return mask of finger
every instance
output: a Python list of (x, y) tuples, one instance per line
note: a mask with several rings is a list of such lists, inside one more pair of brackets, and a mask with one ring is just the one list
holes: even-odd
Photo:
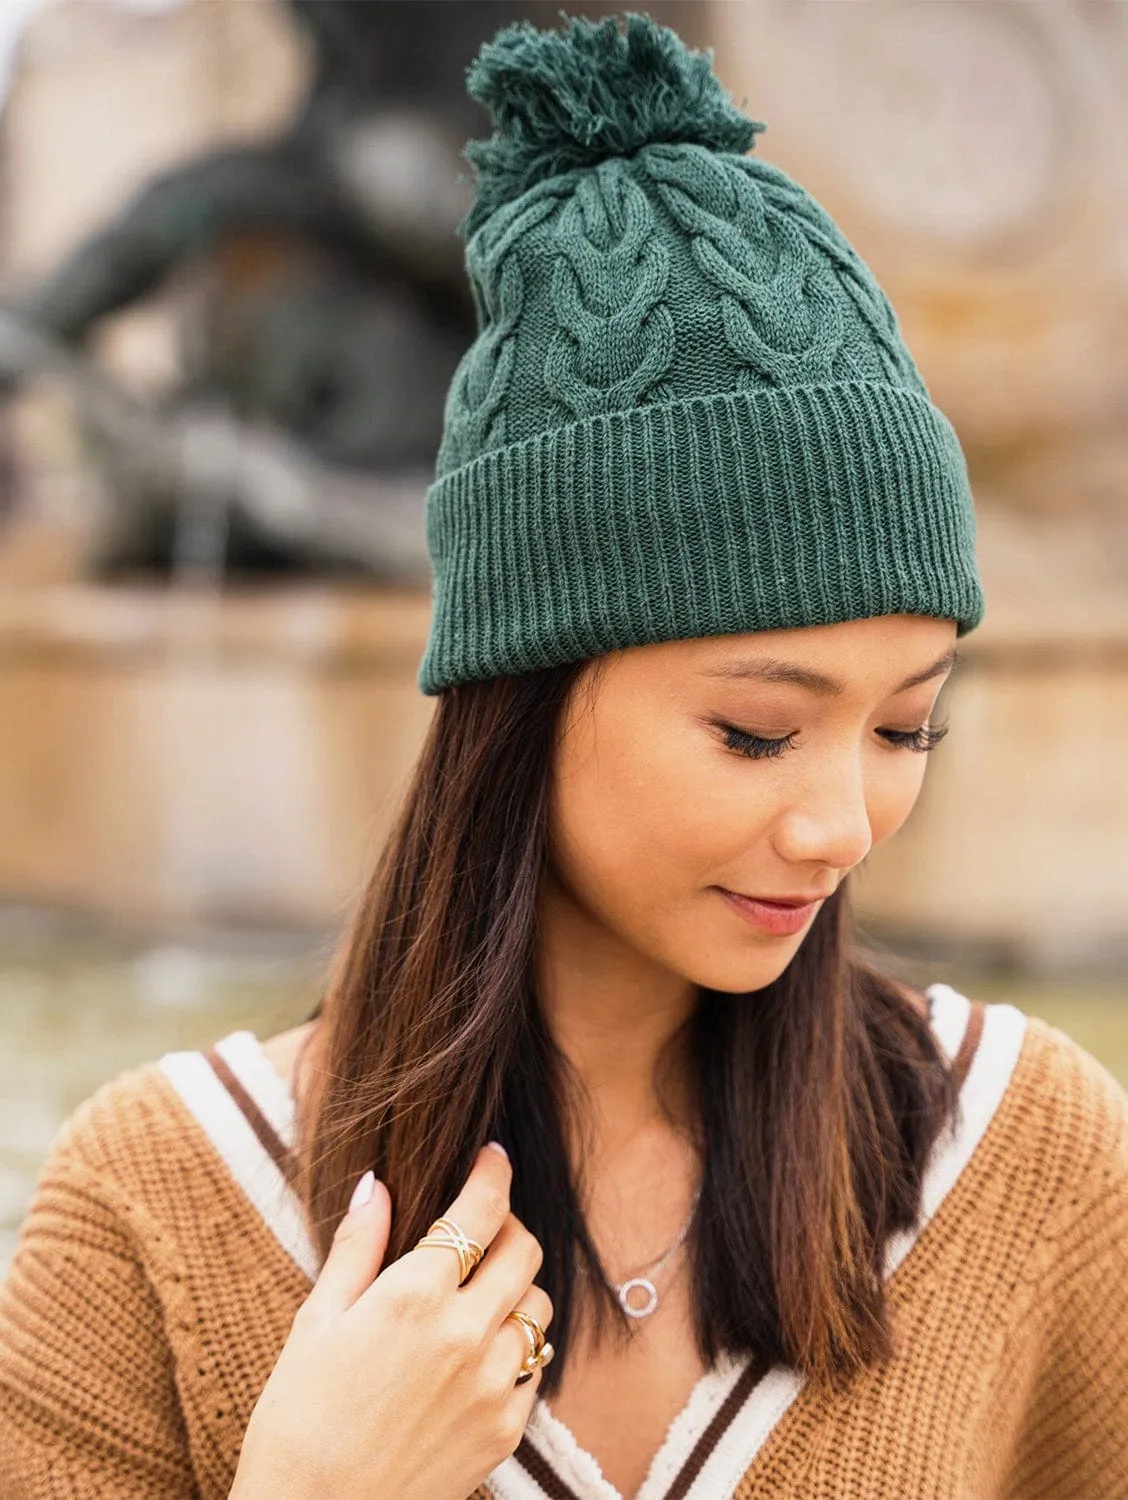
[[(509, 1213), (509, 1197), (512, 1173), (508, 1157), (499, 1149), (489, 1145), (481, 1149), (461, 1191), (444, 1215), (456, 1224), (485, 1250), (491, 1245)], [(453, 1292), (460, 1285), (460, 1261), (455, 1249), (442, 1245), (417, 1247), (401, 1259), (408, 1261), (418, 1257), (426, 1258), (427, 1272), (440, 1278), (444, 1287)]]
[[(501, 1378), (515, 1383), (524, 1361), (533, 1353), (534, 1339), (533, 1331), (507, 1313), (500, 1324), (490, 1358), (500, 1369)], [(514, 1304), (515, 1308), (526, 1313), (537, 1322), (546, 1335), (545, 1342), (551, 1342), (548, 1333), (553, 1311), (550, 1298), (543, 1289), (534, 1285)]]
[(314, 1316), (330, 1318), (352, 1306), (372, 1283), (380, 1271), (386, 1251), (391, 1227), (391, 1200), (386, 1186), (367, 1172), (355, 1188), (354, 1204), (339, 1221), (327, 1256), (303, 1308), (311, 1311)]
[(515, 1215), (510, 1212), (491, 1245), (488, 1253), (462, 1295), (475, 1300), (481, 1309), (483, 1319), (499, 1322), (525, 1292), (540, 1270), (544, 1255), (540, 1244)]

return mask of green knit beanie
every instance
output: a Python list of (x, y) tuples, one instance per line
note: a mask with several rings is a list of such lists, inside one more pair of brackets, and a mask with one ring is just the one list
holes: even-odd
[(745, 154), (766, 126), (741, 114), (712, 71), (713, 52), (697, 53), (644, 13), (594, 22), (576, 17), (562, 32), (510, 24), (482, 47), (467, 73), (468, 92), (490, 110), (495, 133), (464, 148), (476, 174), (474, 203), (460, 226), (478, 329), (451, 382), (425, 524), (434, 573), (434, 616), (418, 679), (422, 691), (584, 659), (635, 644), (909, 613), (954, 619), (961, 635), (979, 623), (984, 605), (974, 557), (974, 513), (964, 457), (952, 426), (931, 401), (884, 292), (824, 209), (782, 170)]

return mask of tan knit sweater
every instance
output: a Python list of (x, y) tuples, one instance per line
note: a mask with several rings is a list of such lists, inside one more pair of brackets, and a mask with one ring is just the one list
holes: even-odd
[[(775, 1497), (799, 1500), (1128, 1500), (1128, 1098), (1106, 1069), (1065, 1034), (1004, 1004), (975, 1008), (946, 985), (930, 990), (934, 1029), (951, 1056), (977, 1031), (957, 1128), (938, 1141), (926, 1175), (923, 1224), (888, 1248), (887, 1275), (900, 1352), (884, 1370), (868, 1372), (839, 1397), (828, 1397), (780, 1366), (765, 1375), (728, 1358), (703, 1377), (656, 1458), (639, 1500)], [(118, 1076), (73, 1112), (51, 1150), (0, 1295), (0, 1500), (83, 1500), (88, 1497), (218, 1500), (228, 1494), (246, 1422), (318, 1266), (296, 1202), (275, 1157), (293, 1142), (293, 1100), (252, 1034), (244, 1030), (217, 1042), (218, 1068), (202, 1053), (178, 1052)], [(622, 1500), (544, 1402), (537, 1403), (520, 1451), (494, 1471), (479, 1500)]]

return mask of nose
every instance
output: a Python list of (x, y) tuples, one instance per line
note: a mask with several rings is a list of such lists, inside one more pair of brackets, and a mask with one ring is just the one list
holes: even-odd
[(825, 765), (801, 787), (775, 820), (772, 842), (776, 853), (787, 862), (797, 864), (819, 864), (845, 872), (861, 862), (873, 846), (873, 831), (861, 764), (856, 757), (835, 759), (833, 765)]

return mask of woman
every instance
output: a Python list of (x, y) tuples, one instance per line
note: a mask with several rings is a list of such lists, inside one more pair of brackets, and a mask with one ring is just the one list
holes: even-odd
[(119, 1076), (76, 1111), (53, 1146), (0, 1301), (0, 1493), (15, 1500), (94, 1495), (416, 1500), (801, 1496), (1121, 1497), (1128, 1494), (1128, 1100), (1105, 1069), (1059, 1030), (935, 985), (923, 995), (863, 965), (850, 947), (846, 878), (913, 807), (957, 642), (982, 616), (966, 470), (953, 430), (932, 403), (874, 278), (821, 208), (782, 172), (747, 155), (761, 126), (736, 111), (703, 57), (643, 16), (547, 32), (510, 27), (483, 49), (468, 78), (497, 129), (467, 149), (478, 178), (464, 233), (480, 328), (452, 383), (428, 515), (436, 603), (419, 685), (440, 701), (398, 824), (359, 906), (323, 1001), (303, 1026), (262, 1043), (247, 1031)]

